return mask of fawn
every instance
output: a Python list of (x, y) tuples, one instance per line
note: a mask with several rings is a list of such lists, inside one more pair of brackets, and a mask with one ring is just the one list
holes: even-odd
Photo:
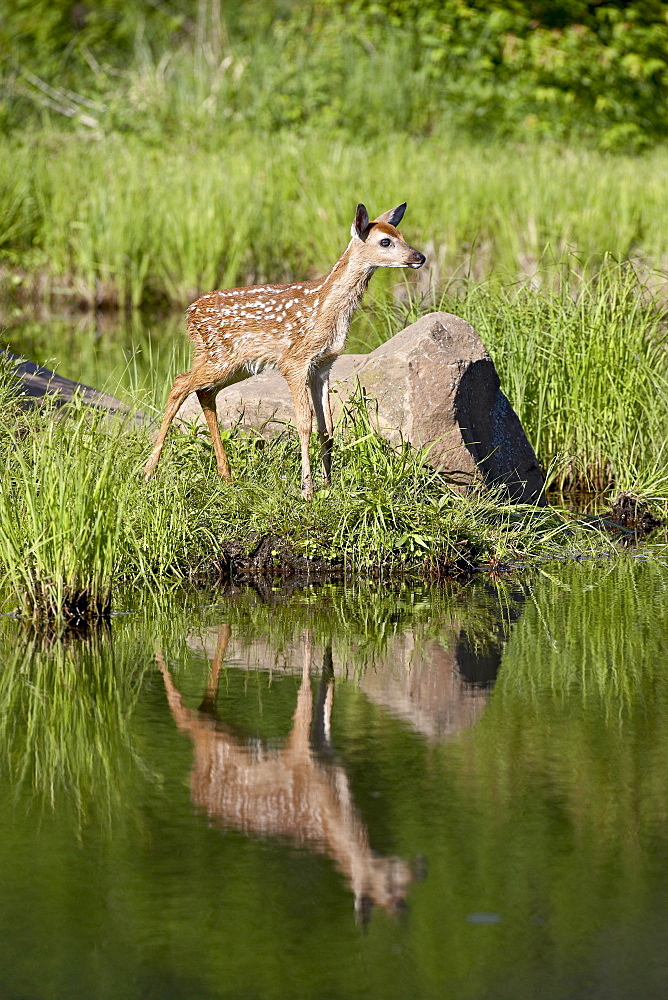
[(409, 246), (397, 229), (407, 207), (405, 203), (370, 221), (365, 205), (358, 203), (349, 245), (326, 276), (308, 281), (280, 285), (274, 284), (214, 291), (199, 298), (187, 310), (187, 333), (196, 348), (191, 369), (175, 378), (155, 445), (144, 471), (147, 481), (155, 471), (169, 426), (188, 394), (195, 390), (208, 425), (220, 477), (230, 479), (230, 468), (218, 427), (215, 399), (220, 389), (269, 367), (278, 369), (288, 383), (294, 406), (301, 448), (302, 492), (305, 497), (312, 496), (313, 488), (309, 456), (309, 443), (312, 426), (311, 400), (319, 433), (324, 486), (330, 483), (333, 424), (329, 399), (329, 374), (334, 360), (344, 350), (353, 311), (357, 308), (373, 273), (379, 267), (422, 267), (426, 256)]

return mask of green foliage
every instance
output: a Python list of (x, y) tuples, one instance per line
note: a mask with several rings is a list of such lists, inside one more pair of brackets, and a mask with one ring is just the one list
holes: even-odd
[(157, 45), (167, 45), (179, 28), (188, 24), (188, 13), (193, 12), (195, 4), (179, 0), (157, 5), (121, 0), (98, 0), (90, 5), (69, 0), (4, 0), (0, 5), (0, 50), (6, 59), (27, 64), (37, 72), (67, 71), (68, 66), (84, 66), (94, 52), (96, 60), (109, 58), (122, 63), (134, 54), (138, 33), (147, 34)]
[(0, 51), (4, 51), (5, 95), (0, 110), (8, 125), (22, 125), (31, 105), (46, 117), (55, 111), (85, 127), (109, 132), (127, 129), (151, 138), (183, 131), (221, 145), (221, 130), (242, 122), (257, 130), (340, 128), (368, 138), (391, 121), (393, 129), (424, 136), (447, 129), (479, 136), (584, 138), (607, 148), (641, 148), (665, 137), (668, 111), (662, 97), (668, 81), (668, 26), (664, 5), (654, 0), (619, 3), (476, 2), (472, 0), (418, 3), (395, 0), (319, 0), (221, 5), (220, 0), (181, 0), (152, 4), (106, 0), (89, 7), (66, 0), (8, 3), (0, 11)]

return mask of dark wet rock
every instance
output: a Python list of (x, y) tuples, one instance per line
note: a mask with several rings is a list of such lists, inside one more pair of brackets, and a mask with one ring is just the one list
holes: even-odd
[(52, 371), (30, 361), (21, 358), (7, 351), (3, 351), (3, 356), (14, 362), (14, 371), (17, 381), (17, 392), (25, 409), (32, 406), (39, 400), (47, 397), (58, 405), (64, 405), (79, 396), (86, 404), (111, 412), (127, 412), (127, 408), (117, 398), (93, 388), (65, 378)]
[[(306, 555), (289, 537), (267, 534), (248, 539), (244, 542), (227, 542), (192, 578), (202, 584), (251, 585), (265, 600), (275, 584), (279, 584), (282, 591), (318, 584), (340, 582), (354, 575), (341, 556), (330, 558), (313, 558)], [(436, 552), (425, 558), (422, 566), (407, 574), (404, 567), (398, 565), (393, 569), (380, 565), (366, 567), (365, 575), (372, 579), (382, 573), (389, 578), (405, 579), (407, 575), (434, 582), (469, 579), (481, 568), (479, 555), (465, 539), (447, 552)]]
[(330, 560), (309, 558), (295, 548), (287, 538), (276, 535), (264, 535), (259, 537), (254, 547), (249, 550), (228, 551), (224, 560), (227, 566), (229, 577), (236, 582), (253, 581), (259, 579), (285, 578), (301, 585), (316, 582), (333, 582), (343, 579), (344, 575), (343, 559)]
[[(424, 316), (368, 355), (342, 355), (333, 365), (331, 378), (335, 418), (360, 384), (365, 394), (377, 404), (370, 411), (379, 432), (395, 445), (406, 440), (419, 449), (430, 445), (429, 462), (462, 486), (481, 481), (489, 485), (501, 486), (509, 500), (544, 504), (544, 480), (534, 452), (517, 417), (501, 389), (499, 378), (492, 360), (473, 327), (453, 314), (438, 312)], [(218, 394), (218, 416), (223, 427), (239, 426), (259, 430), (264, 434), (275, 434), (294, 423), (294, 410), (286, 382), (277, 372), (266, 372), (224, 389)], [(179, 414), (180, 420), (203, 420), (195, 394), (187, 398)]]
[(655, 515), (648, 504), (630, 492), (620, 492), (613, 504), (609, 513), (606, 517), (606, 523), (631, 531), (637, 539), (644, 537), (665, 523)]

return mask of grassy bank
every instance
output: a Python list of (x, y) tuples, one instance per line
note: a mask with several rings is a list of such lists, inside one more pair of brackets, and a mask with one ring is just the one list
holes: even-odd
[[(544, 469), (549, 472), (549, 485), (566, 489), (593, 490), (622, 489), (641, 493), (648, 499), (663, 503), (668, 497), (668, 478), (665, 471), (665, 443), (668, 438), (668, 356), (666, 350), (666, 314), (664, 294), (632, 266), (607, 259), (595, 272), (584, 276), (572, 258), (570, 264), (538, 270), (531, 283), (474, 282), (458, 279), (448, 282), (444, 291), (419, 294), (414, 288), (404, 300), (375, 298), (354, 319), (348, 347), (352, 352), (369, 352), (424, 313), (439, 308), (464, 317), (476, 328), (495, 361), (504, 390), (519, 417)], [(175, 375), (190, 365), (182, 313), (154, 319), (134, 313), (123, 322), (101, 317), (33, 320), (6, 331), (5, 340), (12, 350), (56, 368), (67, 377), (108, 390), (158, 419)]]
[(227, 446), (236, 479), (230, 484), (218, 480), (208, 440), (201, 434), (172, 436), (156, 479), (146, 486), (140, 474), (150, 448), (148, 429), (118, 423), (75, 407), (73, 411), (17, 413), (11, 401), (5, 399), (0, 447), (6, 471), (0, 496), (0, 563), (15, 606), (27, 617), (93, 617), (106, 613), (114, 588), (123, 583), (140, 583), (160, 588), (171, 580), (188, 579), (195, 581), (235, 577), (249, 573), (341, 576), (351, 573), (374, 576), (407, 575), (436, 579), (490, 565), (554, 554), (590, 551), (604, 544), (598, 536), (555, 512), (507, 506), (491, 493), (461, 497), (410, 448), (394, 449), (372, 432), (365, 411), (360, 407), (338, 434), (334, 458), (337, 473), (334, 487), (306, 504), (299, 495), (299, 445), (292, 429), (271, 442), (245, 434), (230, 434)]

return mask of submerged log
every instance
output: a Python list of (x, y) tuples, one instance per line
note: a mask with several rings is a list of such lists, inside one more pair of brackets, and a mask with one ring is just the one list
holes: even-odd
[(47, 397), (59, 406), (73, 401), (75, 397), (81, 398), (85, 403), (110, 412), (127, 412), (127, 407), (115, 397), (64, 377), (44, 367), (3, 350), (2, 355), (14, 363), (14, 372), (17, 382), (17, 392), (25, 409), (32, 406), (39, 400)]

